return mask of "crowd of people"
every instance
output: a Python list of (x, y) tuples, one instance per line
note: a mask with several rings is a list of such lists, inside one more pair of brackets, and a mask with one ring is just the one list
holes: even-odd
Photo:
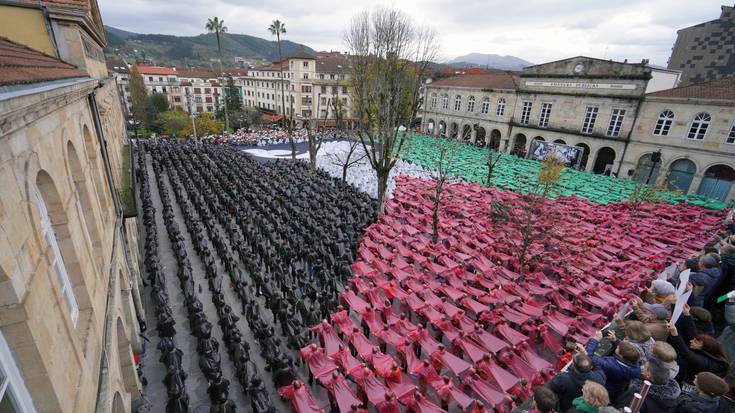
[[(198, 340), (199, 368), (209, 383), (210, 403), (218, 412), (234, 406), (229, 397), (229, 382), (222, 377), (218, 340), (212, 336), (212, 324), (208, 321), (198, 297), (202, 294), (201, 284), (207, 283), (218, 316), (222, 339), (243, 392), (250, 397), (250, 412), (275, 412), (264, 382), (264, 375), (251, 360), (250, 347), (240, 330), (234, 308), (241, 309), (246, 324), (253, 335), (274, 385), (288, 385), (295, 377), (292, 358), (287, 349), (298, 349), (307, 343), (308, 327), (336, 309), (337, 294), (351, 274), (350, 269), (360, 231), (374, 219), (374, 202), (364, 195), (324, 174), (312, 174), (303, 163), (277, 162), (261, 165), (227, 146), (162, 143), (140, 145), (138, 160), (142, 199), (150, 199), (145, 158), (150, 153), (163, 207), (163, 216), (177, 263), (182, 295), (187, 308), (189, 329)], [(167, 304), (168, 298), (161, 286), (165, 284), (155, 248), (150, 248), (146, 258), (154, 297)], [(169, 412), (185, 411), (188, 401), (183, 384), (183, 394), (169, 393)], [(184, 237), (175, 219), (166, 179), (170, 184), (189, 237)], [(190, 241), (204, 268), (203, 274), (191, 270), (185, 238)], [(164, 311), (159, 313), (159, 330), (171, 324), (169, 335), (174, 336), (174, 317)], [(146, 210), (149, 238), (155, 239), (154, 210), (151, 205)], [(161, 352), (181, 354), (181, 350), (165, 348)], [(186, 372), (179, 367), (182, 384), (186, 377)]]
[[(246, 128), (240, 129), (232, 133), (225, 133), (218, 135), (206, 136), (201, 139), (203, 142), (217, 144), (224, 144), (248, 146), (255, 146), (259, 147), (280, 144), (285, 144), (289, 143), (289, 134), (288, 130), (275, 126), (270, 127), (255, 129)], [(338, 130), (334, 128), (321, 128), (312, 132), (314, 135), (326, 140), (331, 139), (343, 138), (349, 136), (347, 132)], [(296, 128), (291, 131), (290, 135), (296, 144), (307, 142), (309, 131), (305, 128)]]
[[(634, 411), (711, 413), (731, 411), (725, 396), (731, 389), (724, 379), (731, 365), (715, 337), (717, 309), (694, 306), (732, 288), (733, 273), (712, 276), (729, 257), (732, 240), (729, 233), (718, 233), (723, 239), (685, 263), (694, 271), (682, 291), (692, 294), (691, 303), (674, 325), (667, 324), (676, 303), (679, 270), (666, 272), (666, 279), (651, 278), (663, 270), (664, 262), (682, 260), (698, 250), (713, 233), (722, 229), (722, 214), (695, 207), (648, 205), (636, 225), (622, 235), (620, 225), (631, 213), (627, 206), (586, 205), (583, 201), (566, 199), (555, 202), (574, 206), (565, 211), (547, 206), (555, 221), (565, 221), (578, 232), (531, 247), (540, 258), (535, 269), (518, 275), (519, 263), (510, 254), (507, 229), (493, 225), (482, 211), (489, 198), (518, 197), (511, 193), (455, 184), (446, 208), (453, 221), (444, 226), (445, 235), (439, 246), (428, 243), (431, 183), (402, 179), (395, 197), (377, 223), (367, 230), (353, 268), (355, 277), (341, 296), (341, 308), (313, 328), (319, 339), (299, 351), (315, 389), (298, 380), (279, 391), (300, 413), (324, 411), (311, 395), (327, 394), (330, 412), (358, 412), (377, 411), (381, 413), (465, 411), (475, 413), (490, 411), (503, 412), (524, 408), (540, 412), (617, 412), (643, 398)], [(611, 326), (606, 322), (631, 296), (641, 285), (645, 285), (627, 317), (617, 316)], [(568, 360), (570, 365), (565, 372), (554, 375)], [(734, 300), (723, 309), (735, 310)], [(464, 233), (466, 228), (474, 228), (471, 237)], [(667, 236), (661, 236), (660, 228), (667, 227)], [(531, 399), (532, 408), (522, 402)], [(716, 247), (723, 255), (713, 255)]]

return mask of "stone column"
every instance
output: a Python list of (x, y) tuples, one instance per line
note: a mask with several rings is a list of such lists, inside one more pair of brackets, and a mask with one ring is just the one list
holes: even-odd
[(694, 175), (694, 176), (687, 192), (687, 194), (696, 194), (698, 191), (704, 176), (703, 173), (698, 173)]
[(471, 131), (470, 142), (473, 144), (475, 144), (476, 140), (477, 130), (473, 127), (471, 127)]

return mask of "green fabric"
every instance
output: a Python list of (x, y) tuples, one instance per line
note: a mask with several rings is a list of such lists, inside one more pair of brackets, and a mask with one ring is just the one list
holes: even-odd
[[(574, 196), (602, 204), (617, 203), (629, 200), (637, 184), (632, 181), (565, 168), (558, 193), (552, 194), (552, 198), (560, 196)], [(530, 191), (535, 184), (540, 166), (538, 161), (520, 158), (503, 152), (495, 167), (490, 184), (495, 187), (523, 193)], [(487, 185), (487, 149), (462, 144), (451, 172), (451, 174), (468, 181)], [(421, 135), (410, 136), (399, 157), (428, 169), (436, 169), (439, 154), (434, 139)], [(721, 210), (727, 207), (727, 203), (695, 194), (687, 195), (666, 191), (662, 196), (663, 201), (672, 204), (685, 202), (711, 209)]]
[(591, 405), (584, 400), (582, 396), (575, 398), (572, 403), (573, 406), (578, 410), (582, 412), (591, 413), (598, 413), (599, 408)]

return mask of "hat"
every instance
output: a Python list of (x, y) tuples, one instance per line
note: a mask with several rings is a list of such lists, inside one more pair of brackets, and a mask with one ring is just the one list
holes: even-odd
[(709, 372), (701, 372), (696, 377), (696, 381), (697, 387), (701, 392), (713, 397), (717, 397), (726, 394), (729, 390), (729, 385), (721, 377)]
[(646, 309), (647, 309), (659, 320), (667, 320), (669, 316), (669, 311), (664, 305), (660, 304), (651, 304), (645, 303), (644, 305)]
[(672, 284), (667, 281), (658, 279), (652, 282), (652, 289), (655, 295), (664, 296), (673, 295), (677, 289)]

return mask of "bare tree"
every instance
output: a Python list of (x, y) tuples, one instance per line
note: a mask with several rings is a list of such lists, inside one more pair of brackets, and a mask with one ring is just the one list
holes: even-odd
[(328, 155), (332, 164), (339, 166), (342, 170), (342, 182), (345, 183), (347, 174), (349, 169), (366, 158), (367, 154), (358, 150), (362, 148), (362, 144), (357, 140), (349, 140), (349, 146), (346, 152), (342, 153), (331, 153)]
[(529, 191), (522, 194), (511, 204), (507, 204), (497, 201), (492, 201), (490, 213), (491, 219), (495, 222), (501, 222), (511, 228), (511, 234), (508, 238), (512, 250), (519, 263), (518, 273), (523, 276), (539, 257), (530, 254), (533, 244), (545, 244), (552, 235), (559, 236), (557, 229), (560, 223), (559, 219), (547, 219), (554, 216), (554, 205), (548, 202), (549, 197), (558, 195), (558, 187), (565, 165), (552, 155), (541, 162), (541, 167), (534, 183), (530, 185)]
[(460, 151), (461, 143), (455, 140), (448, 140), (440, 138), (431, 138), (438, 152), (436, 168), (437, 174), (435, 181), (434, 193), (432, 199), (433, 204), (432, 213), (432, 243), (436, 243), (438, 239), (439, 212), (441, 205), (441, 201), (444, 190), (444, 185), (449, 177), (454, 171), (454, 165)]
[(653, 184), (648, 184), (634, 181), (634, 186), (629, 197), (628, 202), (630, 207), (630, 211), (626, 225), (626, 230), (629, 230), (633, 222), (637, 218), (641, 205), (645, 203), (652, 203), (661, 201), (664, 193), (668, 191), (670, 172), (655, 180)]
[[(304, 122), (305, 127), (307, 131), (307, 135), (309, 159), (309, 167), (311, 171), (315, 171), (318, 152), (320, 150), (323, 139), (323, 134), (319, 133), (318, 117), (313, 116)], [(317, 109), (316, 114), (320, 113), (321, 95), (320, 93), (317, 98)], [(324, 117), (324, 123), (326, 123), (327, 113), (328, 115), (328, 108)], [(329, 107), (329, 103), (327, 103), (327, 108)]]
[(378, 184), (378, 214), (384, 213), (384, 200), (389, 175), (399, 156), (411, 124), (416, 115), (420, 102), (420, 92), (421, 84), (428, 73), (428, 64), (437, 57), (438, 44), (434, 30), (416, 26), (407, 15), (397, 10), (378, 7), (373, 10), (359, 13), (352, 20), (345, 34), (345, 39), (350, 52), (350, 77), (352, 93), (353, 111), (358, 122), (357, 133), (377, 178)]
[(502, 156), (502, 152), (496, 151), (489, 146), (488, 145), (487, 150), (486, 162), (487, 170), (486, 186), (490, 186), (492, 179), (493, 174), (495, 170), (496, 165), (500, 160)]

